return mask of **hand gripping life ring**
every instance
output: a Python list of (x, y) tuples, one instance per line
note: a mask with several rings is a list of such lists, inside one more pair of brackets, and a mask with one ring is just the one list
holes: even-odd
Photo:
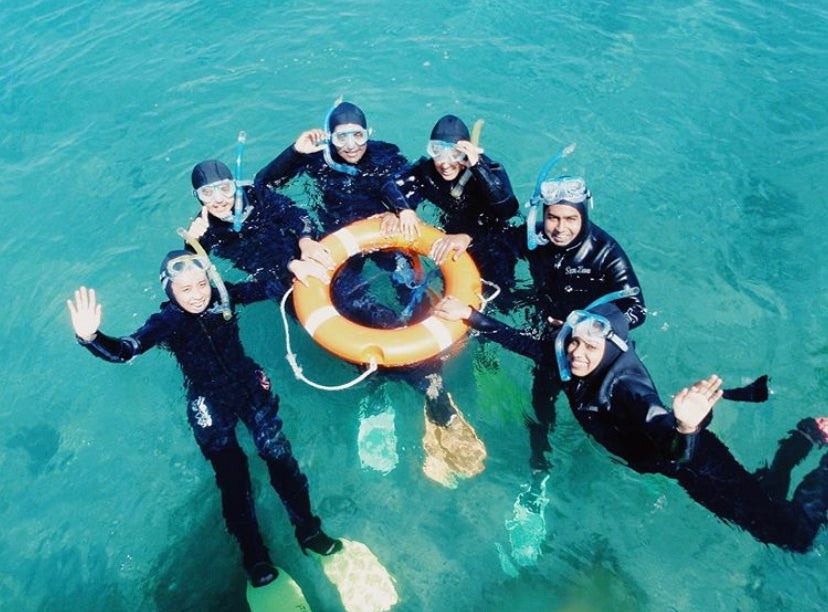
[[(374, 361), (378, 366), (394, 367), (417, 363), (436, 356), (465, 335), (469, 326), (461, 321), (447, 321), (433, 315), (414, 325), (391, 329), (379, 329), (361, 325), (346, 318), (338, 312), (332, 302), (331, 286), (310, 278), (308, 287), (294, 280), (294, 306), (300, 323), (319, 344), (339, 357), (356, 364), (368, 364)], [(420, 225), (421, 235), (414, 240), (408, 240), (401, 235), (385, 236), (380, 230), (380, 217), (370, 217), (347, 226), (325, 237), (321, 243), (330, 250), (337, 270), (353, 255), (389, 249), (401, 249), (428, 256), (434, 242), (445, 235), (442, 231), (427, 225)], [(480, 307), (482, 286), (480, 274), (469, 253), (464, 253), (454, 261), (450, 259), (440, 266), (445, 282), (445, 292), (476, 308)]]

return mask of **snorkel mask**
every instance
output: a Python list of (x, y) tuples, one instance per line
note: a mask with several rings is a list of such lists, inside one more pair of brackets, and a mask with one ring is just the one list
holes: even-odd
[(456, 143), (439, 140), (430, 140), (427, 145), (426, 152), (430, 158), (437, 162), (446, 163), (459, 163), (465, 158), (465, 154), (456, 147)]
[(542, 192), (543, 185), (555, 164), (575, 150), (575, 142), (562, 149), (546, 162), (538, 176), (532, 198), (524, 205), (528, 210), (526, 219), (527, 237), (527, 248), (532, 251), (540, 245), (545, 245), (549, 242), (543, 231), (543, 210), (545, 205), (555, 203), (545, 201)]
[(546, 207), (557, 204), (572, 205), (580, 209), (587, 205), (591, 206), (592, 196), (582, 177), (560, 176), (541, 183), (539, 194), (533, 197), (529, 204), (530, 209), (527, 215), (527, 245), (530, 251), (540, 245), (548, 244), (549, 240), (544, 231), (544, 212)]
[(209, 259), (205, 257), (184, 251), (179, 254), (165, 260), (165, 263), (160, 272), (160, 279), (162, 287), (166, 292), (170, 284), (176, 280), (180, 275), (191, 270), (196, 269), (208, 273), (211, 266)]
[(595, 300), (582, 310), (575, 310), (568, 315), (564, 324), (555, 338), (555, 354), (561, 381), (566, 382), (571, 380), (572, 376), (565, 350), (565, 346), (569, 338), (575, 335), (596, 340), (610, 341), (624, 353), (630, 348), (626, 341), (615, 333), (609, 320), (605, 316), (589, 311), (601, 305), (617, 300), (634, 296), (640, 293), (640, 288), (632, 287), (609, 293)]
[(244, 181), (239, 179), (242, 171), (242, 158), (244, 146), (246, 139), (246, 132), (240, 131), (237, 140), (237, 149), (235, 171), (235, 178), (228, 167), (221, 161), (213, 159), (200, 162), (193, 169), (191, 178), (194, 194), (202, 204), (207, 204), (220, 201), (234, 195), (233, 214), (221, 219), (225, 222), (233, 221), (233, 230), (238, 232), (249, 211), (244, 209), (244, 187), (252, 184), (250, 180)]
[(179, 274), (194, 267), (205, 271), (210, 281), (218, 290), (220, 301), (207, 312), (220, 312), (225, 320), (230, 320), (233, 314), (230, 305), (229, 294), (221, 276), (199, 241), (182, 228), (178, 228), (177, 232), (190, 246), (196, 252), (182, 251), (169, 253), (160, 272), (160, 278), (163, 288), (170, 299), (174, 299), (169, 285), (175, 278)]
[(333, 114), (343, 102), (340, 96), (326, 114), (323, 126), (329, 137), (323, 151), (323, 157), (327, 165), (337, 171), (352, 176), (358, 176), (359, 170), (354, 166), (337, 162), (333, 159), (331, 147), (362, 146), (367, 143), (372, 131), (365, 126), (364, 114), (356, 106), (352, 105), (354, 117), (352, 121), (347, 121), (347, 123), (353, 122), (363, 126), (363, 129), (351, 131), (334, 132), (331, 123)]

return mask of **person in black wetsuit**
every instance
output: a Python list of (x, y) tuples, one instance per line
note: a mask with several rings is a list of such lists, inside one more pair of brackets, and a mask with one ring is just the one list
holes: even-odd
[[(384, 229), (391, 233), (399, 231), (412, 236), (419, 222), (414, 212), (409, 209), (398, 215), (382, 202), (381, 187), (408, 163), (396, 145), (371, 139), (365, 114), (360, 108), (350, 102), (342, 102), (335, 105), (328, 114), (324, 128), (305, 131), (287, 148), (256, 175), (255, 184), (279, 188), (301, 173), (313, 178), (321, 193), (321, 205), (316, 211), (320, 228), (303, 235), (300, 246), (302, 259), (313, 261), (330, 270), (334, 267), (329, 251), (319, 243), (318, 239), (355, 221), (381, 214)], [(332, 285), (333, 301), (344, 316), (367, 326), (386, 328), (398, 327), (402, 325), (396, 313), (376, 302), (367, 292), (366, 284), (361, 274), (364, 259), (354, 257), (343, 266)], [(439, 363), (429, 363), (385, 372), (396, 377), (400, 377), (425, 395), (430, 420), (441, 425), (447, 424), (456, 413), (443, 387)], [(398, 268), (398, 260), (394, 254), (378, 253), (375, 260), (379, 267), (390, 272)], [(398, 289), (402, 303), (408, 303), (406, 287)]]
[[(240, 419), (250, 431), (260, 456), (267, 464), (271, 483), (284, 504), (301, 548), (327, 555), (341, 550), (342, 543), (324, 534), (320, 519), (312, 513), (307, 481), (291, 452), (291, 446), (282, 429), (282, 421), (278, 414), (279, 399), (263, 369), (244, 353), (235, 316), (223, 317), (218, 291), (211, 286), (207, 273), (211, 264), (207, 259), (182, 250), (170, 252), (163, 260), (160, 272), (162, 285), (169, 299), (140, 329), (127, 336), (115, 338), (100, 332), (101, 310), (94, 291), (81, 287), (67, 303), (78, 342), (97, 357), (115, 363), (126, 363), (155, 346), (160, 346), (172, 352), (181, 367), (188, 401), (187, 417), (202, 454), (211, 463), (222, 499), (222, 509), (228, 531), (238, 540), (243, 556), (243, 564), (254, 587), (274, 581), (277, 574), (261, 536), (256, 518), (247, 459), (236, 438), (235, 427)], [(256, 281), (238, 284), (226, 283), (230, 312), (234, 312), (235, 304), (246, 304), (267, 298), (264, 286)]]
[(456, 258), (468, 249), (484, 278), (497, 283), (504, 291), (514, 284), (515, 249), (507, 234), (508, 220), (518, 212), (518, 203), (507, 174), (503, 166), (484, 155), (470, 141), (469, 130), (462, 120), (453, 115), (446, 115), (437, 121), (432, 130), (427, 148), (428, 156), (422, 158), (401, 172), (383, 186), (383, 199), (390, 208), (399, 212), (416, 209), (419, 204), (427, 200), (440, 209), (439, 219), (447, 236), (436, 241), (429, 256), (439, 265), (451, 257)]
[(808, 551), (825, 519), (828, 508), (828, 453), (822, 457), (817, 468), (805, 476), (796, 488), (791, 500), (787, 500), (791, 471), (815, 447), (824, 448), (828, 442), (828, 419), (805, 418), (780, 444), (771, 465), (751, 475), (707, 427), (712, 417), (712, 406), (721, 398), (745, 401), (762, 401), (767, 398), (766, 376), (746, 387), (722, 391), (720, 378), (714, 375), (678, 392), (668, 411), (628, 336), (628, 318), (613, 303), (598, 305), (588, 311), (571, 312), (554, 343), (524, 335), (448, 296), (437, 306), (437, 313), (451, 320), (463, 319), (509, 349), (536, 360), (549, 374), (558, 369), (572, 412), (585, 431), (608, 450), (640, 473), (659, 473), (676, 480), (692, 498), (725, 521), (735, 523), (762, 542), (798, 552)]
[[(382, 185), (408, 163), (395, 144), (371, 139), (365, 115), (358, 106), (342, 101), (329, 111), (325, 127), (305, 131), (286, 149), (257, 173), (255, 183), (279, 189), (302, 173), (314, 180), (320, 192), (322, 202), (314, 210), (318, 218), (319, 232), (307, 231), (304, 236), (314, 239), (337, 230), (355, 221), (379, 214), (389, 223), (395, 223), (380, 196)], [(330, 266), (330, 257), (322, 246), (307, 244), (308, 257)], [(409, 219), (403, 224), (408, 228), (413, 219)]]
[(230, 169), (220, 160), (205, 160), (195, 165), (192, 171), (191, 180), (194, 194), (201, 204), (201, 210), (189, 227), (188, 234), (199, 241), (207, 252), (231, 261), (237, 268), (248, 273), (263, 285), (269, 298), (277, 301), (281, 299), (294, 276), (303, 280), (310, 275), (327, 282), (327, 273), (319, 264), (302, 256), (300, 244), (305, 245), (300, 239), (310, 231), (310, 220), (307, 213), (286, 196), (273, 191), (260, 181), (242, 188), (242, 204), (241, 225), (239, 231), (234, 230), (234, 199), (236, 183)]
[[(532, 282), (532, 304), (535, 315), (534, 326), (543, 337), (552, 337), (566, 315), (573, 310), (585, 307), (597, 298), (612, 292), (626, 290), (636, 294), (617, 299), (616, 303), (623, 312), (631, 329), (641, 325), (646, 317), (646, 308), (638, 279), (626, 254), (616, 240), (601, 228), (590, 221), (588, 211), (593, 197), (583, 178), (563, 176), (542, 182), (539, 195), (533, 201), (526, 228), (514, 228), (512, 238), (521, 256), (528, 261)], [(560, 391), (560, 381), (541, 367), (536, 365), (533, 379), (532, 402), (536, 420), (527, 418), (531, 449), (530, 466), (535, 470), (547, 470), (550, 464), (543, 454), (551, 450), (548, 437), (555, 424), (555, 401)]]

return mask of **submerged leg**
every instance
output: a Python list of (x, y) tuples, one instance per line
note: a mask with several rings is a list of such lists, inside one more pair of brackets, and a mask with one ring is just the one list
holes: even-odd
[(786, 499), (790, 485), (791, 472), (809, 453), (814, 446), (820, 444), (818, 433), (819, 429), (815, 420), (809, 417), (800, 421), (787, 437), (779, 441), (777, 450), (770, 465), (757, 470), (756, 475), (763, 487), (771, 497), (782, 499)]
[(526, 423), (529, 433), (531, 453), (529, 463), (532, 470), (548, 471), (551, 465), (545, 454), (551, 452), (551, 445), (549, 441), (549, 435), (554, 429), (556, 421), (556, 413), (555, 402), (560, 391), (560, 384), (556, 376), (550, 376), (549, 372), (536, 367), (533, 373), (532, 396), (532, 404), (536, 419), (526, 417)]
[(828, 454), (824, 454), (817, 468), (805, 476), (793, 495), (793, 503), (803, 511), (813, 529), (812, 540), (821, 526), (827, 522), (826, 512), (828, 512)]
[(697, 436), (694, 454), (689, 461), (676, 466), (673, 475), (694, 500), (707, 508), (724, 521), (733, 523), (752, 534), (759, 541), (797, 552), (804, 552), (809, 549), (819, 526), (811, 517), (823, 512), (828, 502), (825, 492), (828, 488), (826, 460), (822, 462), (821, 469), (809, 475), (797, 491), (793, 503), (769, 495), (754, 474), (749, 473), (736, 460), (727, 448), (712, 432), (703, 431)]
[(261, 535), (255, 513), (247, 458), (237, 443), (208, 456), (215, 472), (216, 482), (221, 493), (223, 514), (228, 531), (237, 539), (243, 555), (243, 564), (250, 577), (253, 586), (263, 586), (276, 578), (277, 574)]
[(263, 404), (245, 414), (245, 422), (251, 432), (260, 455), (267, 465), (271, 484), (279, 496), (295, 529), (295, 535), (303, 551), (308, 548), (322, 554), (331, 554), (341, 548), (341, 542), (330, 538), (322, 532), (320, 519), (312, 513), (309, 495), (307, 477), (302, 473), (292, 452), (290, 443), (282, 430), (282, 421), (278, 414), (278, 399), (268, 393)]

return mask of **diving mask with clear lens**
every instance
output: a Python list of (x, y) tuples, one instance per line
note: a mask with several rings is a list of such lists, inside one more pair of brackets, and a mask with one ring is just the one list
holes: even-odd
[(225, 198), (233, 196), (236, 189), (236, 185), (234, 181), (230, 179), (226, 179), (202, 186), (195, 190), (197, 195), (202, 201), (208, 202), (211, 201), (219, 201)]
[(366, 145), (371, 133), (370, 129), (362, 128), (362, 129), (343, 131), (338, 130), (331, 133), (330, 137), (330, 141), (336, 148), (345, 149), (353, 149)]
[(580, 177), (562, 176), (551, 180), (545, 181), (541, 184), (540, 195), (546, 205), (551, 205), (559, 203), (566, 203), (579, 204), (584, 202), (591, 198), (591, 194), (585, 183), (584, 179)]
[(427, 155), (436, 161), (446, 163), (459, 163), (465, 158), (465, 154), (461, 150), (457, 148), (456, 143), (437, 140), (430, 140), (426, 148)]
[(210, 271), (210, 262), (206, 257), (194, 254), (192, 255), (184, 255), (171, 259), (166, 266), (166, 275), (169, 280), (173, 280), (180, 275), (188, 271), (195, 269), (206, 272)]
[(555, 339), (555, 351), (561, 380), (565, 382), (571, 380), (571, 372), (564, 345), (572, 338), (577, 337), (592, 343), (600, 341), (612, 341), (623, 353), (629, 349), (627, 342), (615, 333), (609, 320), (604, 316), (584, 310), (575, 310), (568, 315), (563, 326), (559, 331)]

